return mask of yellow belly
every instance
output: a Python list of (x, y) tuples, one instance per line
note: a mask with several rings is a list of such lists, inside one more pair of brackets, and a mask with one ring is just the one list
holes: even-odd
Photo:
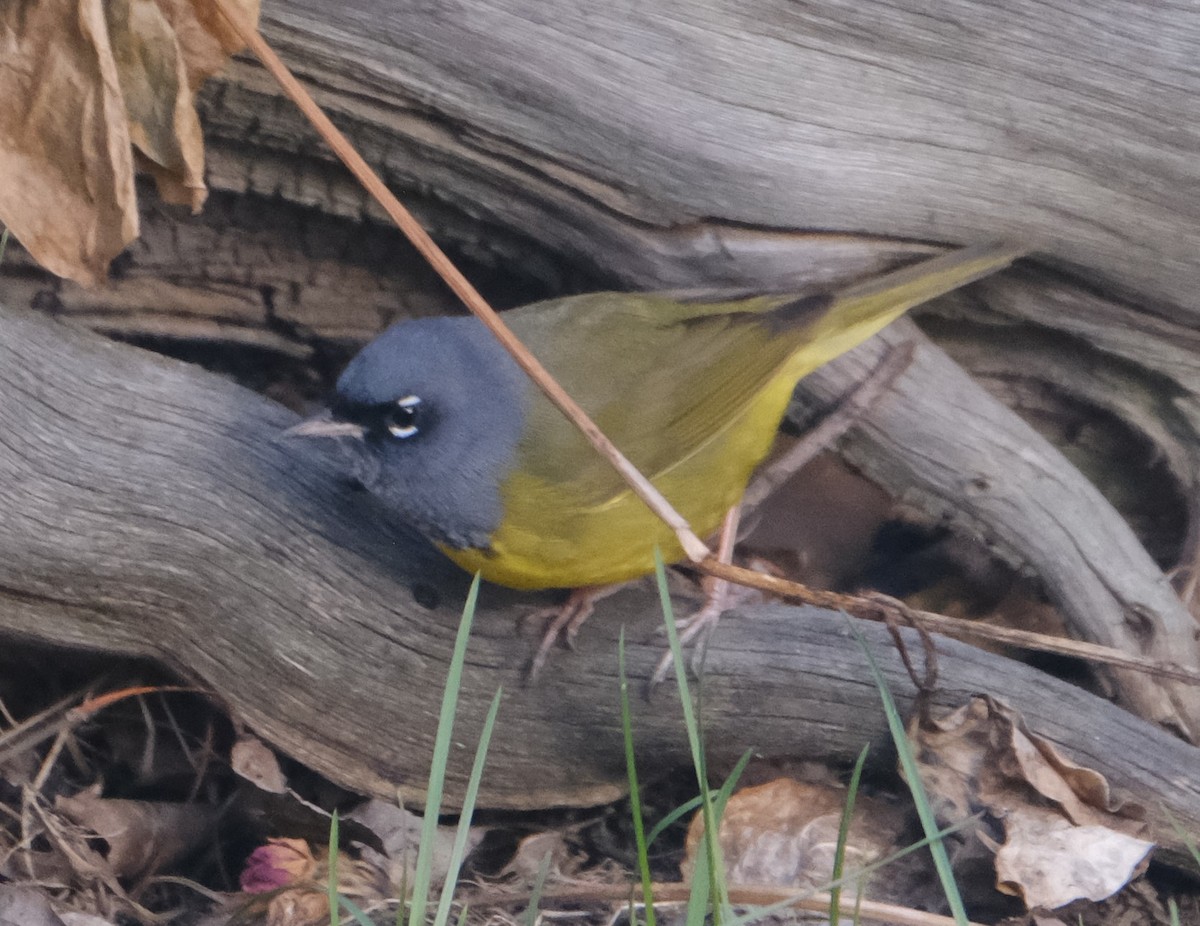
[[(468, 572), (479, 572), (490, 582), (518, 589), (567, 588), (620, 583), (653, 572), (653, 551), (657, 545), (666, 563), (679, 562), (685, 555), (673, 532), (627, 489), (616, 493), (606, 504), (581, 509), (554, 487), (539, 484), (517, 471), (508, 478), (503, 489), (505, 515), (487, 550), (442, 548), (446, 555)], [(739, 501), (754, 469), (768, 453), (797, 379), (784, 373), (758, 394), (737, 418), (722, 425), (714, 422), (714, 435), (693, 454), (651, 480), (702, 538), (716, 532), (727, 510)]]
[[(601, 422), (634, 463), (644, 459), (651, 480), (702, 537), (715, 531), (726, 510), (740, 499), (750, 475), (769, 450), (794, 385), (803, 376), (870, 337), (913, 306), (1008, 265), (1021, 252), (1007, 245), (961, 250), (849, 288), (827, 301), (766, 297), (725, 304), (680, 303), (659, 295), (628, 299), (603, 293), (543, 306), (534, 314), (513, 317), (530, 344), (555, 360), (564, 387), (592, 400)], [(655, 546), (669, 563), (684, 555), (672, 532), (621, 484), (615, 473), (586, 467), (594, 452), (572, 431), (555, 430), (565, 419), (548, 422), (536, 409), (517, 453), (515, 468), (500, 489), (504, 515), (486, 550), (445, 550), (459, 565), (497, 583), (518, 588), (575, 587), (621, 582), (652, 571)], [(639, 401), (653, 401), (656, 387), (663, 402), (637, 417), (613, 418), (619, 412), (637, 416)], [(673, 456), (670, 434), (686, 436)], [(540, 450), (533, 438), (540, 428), (544, 445)], [(711, 415), (712, 434), (707, 433), (705, 415)], [(603, 357), (592, 347), (603, 344)], [(615, 395), (624, 386), (631, 394)]]

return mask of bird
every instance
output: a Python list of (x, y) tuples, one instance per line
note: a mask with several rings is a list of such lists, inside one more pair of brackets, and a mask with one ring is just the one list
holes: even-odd
[[(390, 513), (414, 527), (464, 570), (509, 588), (594, 590), (616, 586), (654, 571), (655, 549), (668, 564), (686, 556), (673, 530), (655, 516), (474, 316), (437, 316), (398, 321), (364, 346), (339, 375), (329, 411), (287, 430), (288, 436), (339, 438), (349, 447), (355, 477)], [(519, 338), (635, 466), (648, 477), (701, 537), (714, 533), (770, 450), (798, 380), (871, 336), (913, 307), (1003, 268), (1025, 252), (1006, 242), (957, 249), (841, 289), (732, 297), (711, 293), (592, 293), (552, 299), (509, 310), (502, 316)]]

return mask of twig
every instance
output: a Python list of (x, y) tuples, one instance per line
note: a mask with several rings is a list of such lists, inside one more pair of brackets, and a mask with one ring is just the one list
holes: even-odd
[(473, 314), (485, 325), (550, 401), (558, 407), (613, 466), (640, 499), (675, 532), (687, 556), (697, 564), (710, 555), (709, 549), (694, 533), (688, 523), (616, 447), (519, 340), (407, 209), (399, 201), (315, 102), (256, 29), (230, 8), (226, 0), (216, 0), (216, 6), (238, 34), (309, 120), (333, 151)]
[(723, 564), (711, 557), (698, 565), (705, 573), (791, 600), (831, 610), (845, 611), (855, 617), (879, 621), (885, 609), (906, 608), (908, 614), (929, 630), (951, 636), (981, 639), (1034, 651), (1052, 653), (1180, 681), (1200, 686), (1200, 671), (1175, 664), (1164, 663), (1097, 644), (974, 622), (925, 611), (910, 609), (881, 595), (858, 596), (814, 589), (803, 584), (734, 565)]
[[(805, 586), (720, 562), (694, 533), (686, 521), (614, 445), (521, 342), (344, 137), (254, 27), (229, 8), (225, 0), (215, 0), (219, 10), (341, 160), (460, 299), (482, 321), (541, 390), (577, 426), (600, 454), (606, 457), (639, 498), (675, 532), (687, 556), (708, 575), (818, 606), (845, 610), (857, 616), (877, 618), (881, 604), (865, 599), (810, 589)], [(932, 630), (997, 641), (1029, 649), (1079, 657), (1092, 661), (1200, 684), (1200, 672), (1165, 665), (1094, 644), (1059, 639), (1029, 632), (989, 627), (926, 612), (913, 612), (922, 624)]]
[(891, 348), (881, 362), (814, 427), (804, 432), (788, 451), (756, 472), (742, 499), (743, 523), (741, 536), (748, 533), (752, 517), (759, 505), (802, 467), (836, 442), (871, 409), (894, 382), (912, 363), (916, 344), (910, 340)]
[[(844, 914), (872, 921), (882, 921), (900, 926), (954, 926), (955, 921), (949, 917), (877, 901), (845, 899), (840, 908)], [(730, 885), (729, 898), (732, 903), (742, 906), (768, 906), (794, 898), (791, 907), (828, 914), (831, 899), (827, 893), (815, 893), (796, 898), (797, 890), (767, 885)], [(541, 899), (542, 906), (552, 902), (566, 903), (629, 902), (629, 886), (615, 885), (590, 885), (543, 892)], [(652, 884), (656, 904), (687, 902), (692, 887), (686, 883), (669, 882)], [(528, 901), (523, 895), (507, 895), (489, 892), (474, 896), (471, 901), (472, 907), (507, 906)]]

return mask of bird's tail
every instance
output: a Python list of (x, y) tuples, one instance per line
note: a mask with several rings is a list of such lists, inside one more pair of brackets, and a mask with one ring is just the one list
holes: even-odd
[(963, 248), (881, 275), (832, 293), (829, 306), (808, 331), (808, 336), (816, 341), (845, 342), (838, 353), (847, 350), (881, 330), (909, 309), (998, 271), (1026, 254), (1027, 250), (1009, 243), (1000, 242)]

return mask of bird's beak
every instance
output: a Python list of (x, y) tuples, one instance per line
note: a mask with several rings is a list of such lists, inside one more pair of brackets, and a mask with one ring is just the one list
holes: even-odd
[(321, 416), (306, 420), (282, 432), (281, 438), (310, 437), (351, 437), (360, 439), (364, 438), (365, 430), (361, 425), (350, 422), (336, 420), (326, 416)]

